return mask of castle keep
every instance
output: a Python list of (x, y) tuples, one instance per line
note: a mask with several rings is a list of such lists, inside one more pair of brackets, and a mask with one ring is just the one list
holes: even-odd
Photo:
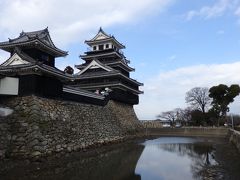
[(17, 95), (22, 96), (32, 94), (36, 94), (45, 97), (52, 97), (81, 102), (85, 102), (102, 105), (106, 104), (106, 94), (108, 99), (130, 104), (138, 104), (138, 94), (143, 93), (139, 89), (143, 84), (131, 79), (129, 73), (135, 69), (128, 66), (129, 62), (120, 50), (126, 48), (112, 36), (108, 35), (100, 28), (100, 30), (94, 38), (84, 42), (90, 46), (90, 50), (80, 57), (85, 61), (84, 63), (76, 66), (80, 71), (74, 75), (60, 70), (55, 67), (55, 58), (66, 56), (67, 52), (60, 49), (55, 46), (51, 39), (48, 29), (32, 32), (22, 32), (16, 39), (9, 39), (9, 41), (0, 43), (0, 49), (4, 50), (10, 53), (11, 57), (0, 66), (1, 83), (0, 90), (0, 95)]
[(116, 40), (114, 36), (107, 35), (101, 28), (100, 29), (96, 36), (92, 39), (84, 42), (89, 46), (89, 51), (84, 54), (80, 56), (85, 62), (82, 64), (75, 66), (81, 71), (77, 75), (76, 85), (84, 89), (91, 91), (100, 90), (106, 88), (106, 87), (111, 89), (110, 98), (114, 100), (119, 101), (126, 103), (133, 104), (138, 104), (138, 95), (143, 92), (139, 90), (139, 86), (142, 86), (143, 84), (135, 80), (130, 78), (130, 72), (135, 70), (129, 66), (130, 61), (126, 59), (126, 58), (121, 50), (126, 47), (120, 43)]
[(67, 56), (68, 52), (61, 50), (55, 46), (50, 36), (48, 28), (39, 31), (29, 32), (21, 32), (19, 37), (0, 43), (0, 49), (10, 53), (10, 58), (0, 65), (0, 159), (8, 157), (31, 158), (36, 158), (49, 155), (55, 153), (76, 151), (102, 144), (117, 142), (129, 137), (134, 136), (141, 132), (142, 127), (138, 120), (132, 106), (139, 103), (139, 94), (144, 93), (138, 89), (143, 84), (131, 78), (129, 73), (135, 69), (129, 66), (130, 61), (128, 61), (121, 50), (126, 47), (118, 42), (115, 37), (107, 34), (100, 28), (96, 36), (92, 39), (84, 42), (89, 46), (89, 50), (85, 54), (80, 56), (84, 63), (75, 66), (80, 71), (74, 74), (66, 68), (64, 72), (55, 67), (55, 58)]

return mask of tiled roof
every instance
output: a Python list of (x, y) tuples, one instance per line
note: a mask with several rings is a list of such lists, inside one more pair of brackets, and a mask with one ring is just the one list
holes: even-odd
[[(104, 30), (100, 27), (99, 31), (98, 32), (95, 37), (94, 37), (90, 40), (86, 40), (85, 43), (88, 44), (94, 43), (96, 42), (100, 42), (108, 40), (111, 40), (115, 42), (119, 47), (124, 48), (126, 47), (118, 41), (113, 35), (109, 35), (103, 31)], [(102, 34), (106, 36), (106, 38), (102, 39), (96, 39), (99, 34)]]
[(53, 51), (57, 57), (62, 56), (66, 56), (67, 54), (67, 52), (60, 49), (56, 47), (51, 39), (48, 29), (47, 28), (42, 30), (30, 32), (21, 32), (18, 38), (10, 39), (8, 40), (10, 41), (0, 42), (0, 49), (2, 49), (8, 51), (9, 51), (17, 46), (24, 46), (32, 44), (36, 45), (37, 43), (43, 45), (45, 49), (51, 49), (51, 51)]
[(64, 92), (67, 92), (80, 95), (89, 97), (98, 99), (103, 100), (106, 98), (104, 96), (100, 94), (96, 94), (90, 91), (84, 90), (79, 87), (68, 85), (66, 86), (64, 86), (63, 89)]
[(39, 62), (35, 62), (37, 63), (22, 64), (18, 65), (4, 66), (0, 66), (0, 73), (4, 75), (8, 75), (24, 72), (29, 72), (35, 74), (41, 73), (45, 73), (65, 80), (74, 80), (74, 76), (66, 73), (65, 72), (58, 69), (54, 67), (49, 66)]

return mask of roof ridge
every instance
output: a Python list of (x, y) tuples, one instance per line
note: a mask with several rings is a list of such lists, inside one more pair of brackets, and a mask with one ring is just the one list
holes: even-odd
[(26, 32), (22, 31), (22, 33), (27, 34), (40, 34), (44, 32), (49, 34), (48, 27), (45, 28), (41, 30), (33, 31)]
[(9, 40), (9, 42), (19, 39), (25, 36), (25, 35), (29, 38), (33, 38), (28, 35), (34, 34), (37, 35), (41, 34), (45, 32), (45, 33), (49, 34), (48, 27), (47, 28), (40, 30), (36, 31), (32, 31), (26, 32), (22, 30), (22, 31), (19, 35), (18, 37), (14, 38), (8, 38)]
[(12, 39), (9, 38), (9, 41), (1, 42), (0, 43), (1, 48), (0, 49), (2, 49), (6, 51), (11, 52), (10, 49), (12, 49), (13, 50), (16, 45), (21, 45), (25, 43), (34, 43), (34, 41), (39, 41), (41, 44), (49, 49), (53, 49), (51, 51), (56, 57), (60, 57), (68, 55), (68, 51), (66, 51), (62, 50), (57, 47), (56, 46), (52, 40), (49, 33), (48, 28), (45, 28), (45, 29), (37, 31), (30, 32), (26, 32), (22, 31), (19, 36), (19, 37)]

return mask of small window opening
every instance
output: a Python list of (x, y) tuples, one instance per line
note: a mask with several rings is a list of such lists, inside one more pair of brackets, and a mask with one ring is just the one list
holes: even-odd
[(103, 50), (104, 48), (104, 46), (103, 45), (99, 45), (99, 50)]

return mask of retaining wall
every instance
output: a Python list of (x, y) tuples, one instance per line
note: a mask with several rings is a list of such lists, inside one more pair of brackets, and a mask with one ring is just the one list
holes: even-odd
[(229, 129), (229, 138), (230, 142), (231, 142), (236, 146), (239, 151), (240, 151), (240, 132), (232, 129)]
[(75, 151), (102, 144), (117, 142), (129, 136), (134, 136), (141, 132), (142, 126), (138, 120), (133, 109), (132, 105), (125, 104), (113, 101), (109, 101), (106, 106), (101, 106), (77, 103), (73, 102), (42, 98), (35, 96), (27, 96), (23, 97), (13, 97), (5, 99), (0, 99), (0, 106), (9, 108), (14, 111), (11, 115), (4, 117), (0, 117), (0, 158), (11, 157), (28, 158), (30, 157), (35, 158), (61, 152), (68, 152)]
[(146, 135), (155, 136), (187, 136), (204, 137), (226, 137), (228, 133), (228, 129), (226, 128), (221, 128), (203, 127), (183, 127), (179, 128), (147, 128), (145, 129), (145, 133)]

